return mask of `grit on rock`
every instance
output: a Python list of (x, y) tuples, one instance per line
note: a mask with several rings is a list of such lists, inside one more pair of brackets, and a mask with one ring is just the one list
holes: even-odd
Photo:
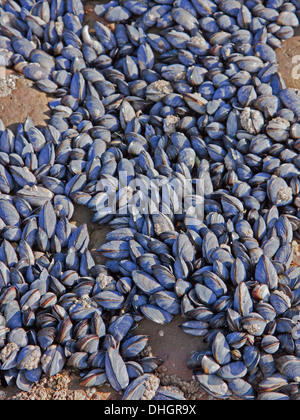
[[(6, 68), (5, 71), (0, 78), (0, 98), (4, 98), (12, 94), (12, 91), (16, 89), (16, 82), (17, 76), (11, 74), (9, 75), (6, 74)], [(2, 108), (2, 112), (5, 112), (5, 109), (3, 105)]]

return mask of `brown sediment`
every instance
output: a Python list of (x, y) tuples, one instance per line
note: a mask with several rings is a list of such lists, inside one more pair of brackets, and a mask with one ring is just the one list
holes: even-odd
[[(0, 95), (0, 119), (2, 119), (5, 126), (14, 131), (17, 127), (19, 123), (24, 123), (27, 118), (30, 117), (36, 126), (46, 126), (50, 120), (50, 112), (48, 104), (53, 97), (42, 92), (35, 88), (33, 82), (21, 76), (12, 70), (6, 69), (5, 79), (2, 79), (2, 95)], [(6, 94), (4, 97), (4, 91)]]
[(279, 71), (285, 82), (287, 87), (300, 89), (300, 29), (298, 28), (299, 35), (295, 36), (292, 38), (284, 41), (282, 47), (277, 49), (276, 52), (277, 57), (279, 66)]

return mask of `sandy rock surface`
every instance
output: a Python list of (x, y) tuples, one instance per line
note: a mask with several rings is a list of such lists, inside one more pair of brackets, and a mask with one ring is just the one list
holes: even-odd
[(4, 78), (0, 77), (0, 117), (3, 121), (6, 127), (15, 130), (18, 124), (25, 121), (27, 117), (30, 117), (35, 125), (46, 126), (49, 120), (49, 111), (48, 102), (52, 99), (51, 96), (42, 92), (35, 87), (33, 82), (14, 72), (6, 68), (5, 73), (1, 72), (0, 76), (4, 74)]
[(276, 50), (276, 52), (279, 65), (279, 70), (285, 81), (288, 87), (300, 89), (300, 28), (295, 29), (295, 36), (292, 38), (285, 41), (283, 47)]

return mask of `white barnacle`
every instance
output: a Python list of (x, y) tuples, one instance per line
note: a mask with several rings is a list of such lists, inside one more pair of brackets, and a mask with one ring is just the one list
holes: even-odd
[(255, 110), (251, 110), (249, 107), (245, 107), (245, 109), (241, 112), (240, 117), (240, 121), (242, 128), (251, 134), (258, 134), (261, 130), (263, 126), (264, 121), (263, 116), (260, 111)]
[(179, 123), (180, 119), (178, 116), (172, 115), (167, 115), (165, 119), (164, 120), (164, 131), (169, 134), (170, 134), (176, 131), (177, 124)]
[(150, 377), (146, 379), (145, 384), (145, 390), (142, 400), (152, 400), (159, 386), (160, 382), (159, 378), (154, 375), (151, 375)]
[[(0, 97), (5, 97), (11, 94), (13, 90), (17, 89), (16, 88), (16, 82), (17, 76), (13, 75), (7, 75), (9, 76), (0, 77)], [(1, 65), (1, 59), (0, 61), (0, 67)]]
[(52, 359), (52, 358), (49, 354), (48, 356), (45, 352), (45, 354), (43, 354), (40, 360), (41, 364), (43, 370), (46, 371), (46, 367), (48, 366)]
[(146, 92), (147, 99), (151, 100), (155, 102), (160, 101), (167, 95), (173, 92), (173, 89), (171, 84), (169, 81), (160, 79), (162, 80), (159, 80), (155, 81), (148, 86)]
[(38, 191), (38, 187), (36, 185), (30, 186), (31, 185), (26, 185), (25, 184), (24, 189), (29, 191), (32, 192), (36, 192)]
[(17, 344), (13, 343), (8, 343), (1, 351), (1, 355), (0, 357), (2, 362), (4, 363), (10, 356), (14, 351), (19, 349), (19, 347)]
[(92, 308), (93, 307), (97, 307), (97, 306), (93, 299), (87, 294), (84, 294), (75, 300), (73, 304), (70, 308), (70, 311), (72, 311), (77, 305), (81, 305), (83, 308), (88, 309)]
[(88, 294), (85, 294), (83, 295), (78, 299), (80, 303), (84, 308), (89, 309), (92, 307), (92, 301)]
[(41, 354), (39, 347), (38, 347), (32, 351), (25, 364), (24, 365), (24, 369), (28, 370), (32, 370), (37, 368), (38, 367), (40, 362)]
[(109, 276), (108, 275), (104, 273), (100, 273), (98, 277), (97, 276), (97, 281), (99, 284), (101, 289), (105, 289), (107, 285), (108, 286), (113, 280), (113, 277)]
[(197, 46), (202, 47), (200, 46), (205, 46), (206, 44), (206, 40), (201, 36), (195, 36), (191, 38), (190, 41), (191, 44), (195, 44)]
[(284, 202), (287, 202), (291, 200), (293, 195), (292, 188), (291, 188), (287, 186), (285, 187), (283, 187), (278, 190), (277, 198), (276, 202), (278, 206), (279, 205)]
[(247, 325), (247, 330), (250, 334), (254, 335), (258, 332), (260, 331), (260, 325), (255, 323), (251, 323), (253, 324)]
[(153, 89), (158, 91), (159, 92), (166, 94), (172, 93), (173, 91), (171, 83), (165, 80), (158, 80), (154, 82), (151, 85)]

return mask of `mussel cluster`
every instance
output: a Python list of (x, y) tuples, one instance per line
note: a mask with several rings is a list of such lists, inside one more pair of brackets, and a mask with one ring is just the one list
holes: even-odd
[[(29, 117), (13, 132), (0, 123), (0, 364), (2, 383), (27, 391), (45, 375), (55, 375), (67, 366), (80, 370), (83, 386), (99, 386), (107, 381), (127, 399), (143, 399), (160, 361), (142, 353), (147, 345), (147, 337), (133, 334), (136, 323), (145, 317), (159, 324), (167, 324), (179, 313), (184, 317), (181, 327), (185, 333), (202, 337), (208, 348), (193, 354), (188, 365), (203, 388), (217, 398), (227, 398), (232, 395), (245, 399), (300, 399), (300, 268), (293, 263), (294, 243), (300, 232), (300, 96), (297, 90), (287, 88), (278, 70), (275, 49), (281, 47), (284, 40), (293, 36), (300, 11), (300, 0), (114, 0), (96, 5), (95, 12), (99, 17), (92, 31), (84, 22), (84, 4), (79, 0), (0, 0), (0, 63), (21, 72), (43, 91), (57, 96), (49, 102), (51, 117), (47, 128), (37, 128)], [(89, 233), (86, 225), (75, 227), (72, 220), (75, 205), (85, 205), (94, 213), (93, 222), (110, 226), (111, 231), (98, 251), (108, 260), (105, 265), (96, 264), (89, 250)], [(152, 396), (156, 399), (180, 399), (180, 395), (160, 387), (158, 380)]]

